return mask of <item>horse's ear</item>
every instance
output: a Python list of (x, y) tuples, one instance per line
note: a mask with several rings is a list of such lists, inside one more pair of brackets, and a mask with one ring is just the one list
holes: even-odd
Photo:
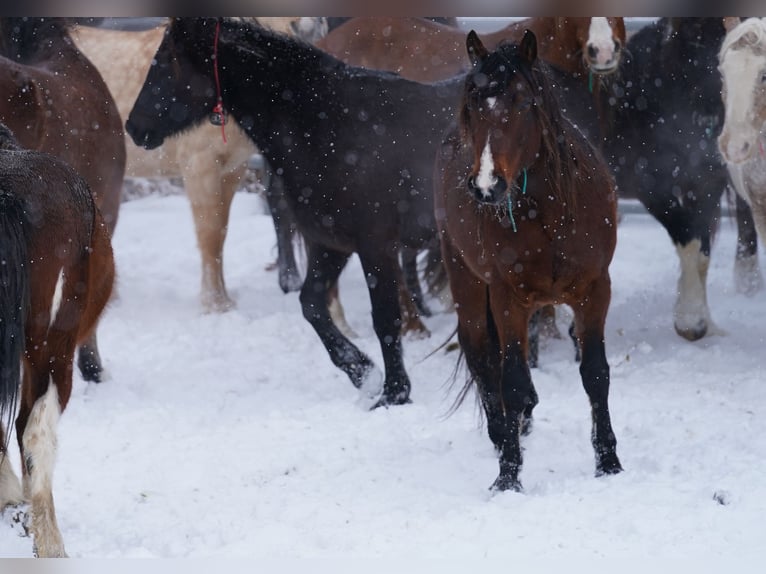
[(723, 17), (723, 24), (725, 29), (727, 33), (734, 29), (742, 20), (738, 17)]
[(526, 61), (531, 65), (537, 58), (537, 42), (535, 34), (530, 29), (526, 29), (520, 45), (520, 50), (521, 54)]
[(490, 54), (479, 38), (477, 34), (473, 29), (467, 34), (466, 44), (468, 55), (473, 66), (475, 66), (482, 61)]

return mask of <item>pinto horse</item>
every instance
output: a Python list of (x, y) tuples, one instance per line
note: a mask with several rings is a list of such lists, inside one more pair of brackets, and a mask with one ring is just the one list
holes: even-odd
[[(408, 403), (411, 385), (403, 363), (398, 295), (402, 279), (397, 257), (402, 246), (425, 250), (438, 241), (433, 212), (433, 162), (443, 131), (453, 117), (460, 87), (459, 79), (431, 85), (412, 82), (389, 73), (347, 66), (319, 49), (252, 24), (227, 20), (178, 18), (170, 24), (125, 127), (136, 143), (150, 149), (159, 146), (169, 137), (207, 120), (220, 95), (222, 106), (235, 118), (284, 181), (285, 195), (307, 247), (307, 273), (300, 295), (303, 313), (321, 339), (334, 364), (347, 374), (355, 386), (376, 393), (382, 381), (383, 391), (375, 406)], [(326, 297), (353, 252), (358, 254), (369, 289), (374, 328), (379, 340), (385, 367), (385, 375), (337, 329), (329, 317)]]
[[(23, 147), (48, 152), (62, 159), (84, 177), (91, 189), (111, 236), (117, 222), (126, 159), (122, 123), (109, 90), (92, 64), (74, 45), (69, 34), (69, 22), (62, 18), (0, 18), (0, 83), (4, 97), (0, 99), (0, 119), (12, 130)], [(84, 380), (101, 381), (102, 367), (95, 330), (79, 349), (78, 365)]]
[[(65, 556), (64, 544), (57, 524), (51, 487), (56, 451), (56, 425), (71, 395), (73, 360), (76, 346), (90, 336), (111, 294), (115, 272), (108, 225), (101, 215), (86, 182), (68, 165), (49, 154), (21, 149), (6, 126), (0, 124), (0, 260), (0, 384), (0, 509), (10, 504), (30, 503), (32, 533), (37, 556), (46, 557)], [(23, 470), (23, 489), (11, 467), (8, 457), (9, 428), (18, 397), (19, 403), (16, 430)]]
[(581, 350), (580, 376), (591, 404), (597, 474), (614, 474), (621, 470), (608, 408), (609, 370), (604, 347), (604, 326), (612, 292), (608, 268), (616, 245), (617, 198), (613, 179), (600, 153), (560, 111), (560, 103), (548, 75), (548, 67), (538, 59), (535, 33), (526, 32), (520, 44), (503, 44), (490, 53), (473, 31), (467, 37), (467, 49), (474, 66), (466, 78), (458, 125), (447, 132), (436, 162), (435, 208), (444, 260), (458, 315), (458, 338), (471, 376), (467, 385), (476, 384), (487, 418), (489, 435), (499, 454), (500, 473), (491, 488), (521, 490), (519, 475), (522, 463), (519, 435), (531, 429), (532, 412), (538, 401), (528, 366), (528, 324), (534, 311), (548, 304), (568, 304), (574, 312), (574, 332)]
[(724, 123), (718, 142), (721, 154), (725, 161), (736, 191), (751, 207), (757, 231), (762, 240), (766, 238), (766, 18), (749, 18), (741, 22), (736, 18), (727, 18), (724, 23), (727, 31), (719, 53), (719, 68), (723, 84), (723, 97), (725, 110)]

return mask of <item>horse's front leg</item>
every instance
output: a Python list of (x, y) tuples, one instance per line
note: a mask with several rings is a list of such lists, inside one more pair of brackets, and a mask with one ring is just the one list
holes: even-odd
[(306, 276), (300, 294), (300, 300), (304, 317), (312, 326), (324, 345), (334, 365), (341, 369), (350, 379), (354, 386), (376, 395), (383, 380), (383, 375), (375, 366), (373, 362), (344, 336), (333, 321), (328, 308), (328, 292), (336, 283), (341, 272), (348, 260), (349, 255), (306, 240), (308, 264)]
[(490, 288), (490, 306), (497, 328), (501, 352), (501, 374), (499, 386), (500, 401), (505, 422), (499, 462), (500, 470), (499, 475), (492, 486), (493, 490), (522, 490), (519, 474), (522, 464), (522, 456), (520, 442), (520, 434), (531, 424), (532, 412), (538, 401), (532, 380), (528, 360), (528, 325), (531, 314), (530, 310), (515, 302), (513, 297), (505, 287), (493, 284)]
[(226, 289), (223, 271), (223, 248), (226, 237), (231, 203), (245, 170), (244, 164), (231, 173), (223, 173), (214, 154), (198, 154), (192, 159), (182, 160), (184, 185), (190, 201), (202, 266), (201, 289), (201, 301), (204, 312), (223, 312), (235, 306)]
[(398, 277), (401, 272), (396, 254), (378, 249), (371, 249), (369, 253), (361, 249), (359, 255), (367, 283), (371, 301), (373, 326), (380, 343), (385, 369), (385, 378), (382, 395), (374, 407), (408, 403), (411, 387), (410, 381), (404, 367), (401, 340), (401, 316), (399, 304), (399, 292)]
[(737, 192), (736, 199), (737, 243), (734, 272), (735, 289), (740, 293), (752, 295), (760, 291), (763, 287), (763, 281), (758, 262), (757, 246), (758, 244), (756, 227), (751, 209), (745, 200)]
[(676, 247), (680, 262), (681, 272), (678, 282), (678, 294), (674, 309), (674, 325), (677, 333), (684, 338), (691, 341), (695, 341), (716, 330), (709, 309), (707, 298), (707, 276), (710, 258), (709, 243), (710, 239), (708, 234), (705, 238), (694, 238), (686, 243), (676, 242)]
[(592, 414), (592, 439), (596, 460), (596, 475), (615, 474), (622, 470), (616, 451), (616, 438), (612, 427), (608, 403), (610, 380), (610, 371), (606, 357), (604, 339), (604, 327), (611, 291), (609, 279), (605, 278), (594, 284), (590, 292), (580, 305), (573, 307), (575, 314), (575, 333), (582, 352), (580, 371), (583, 385), (590, 401)]

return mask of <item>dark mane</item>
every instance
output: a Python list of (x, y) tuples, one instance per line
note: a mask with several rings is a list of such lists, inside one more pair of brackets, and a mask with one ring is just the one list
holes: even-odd
[[(467, 109), (469, 94), (472, 88), (471, 77), (480, 74), (497, 80), (497, 87), (481, 89), (481, 98), (490, 97), (501, 90), (505, 90), (515, 76), (520, 75), (536, 94), (535, 103), (538, 118), (542, 125), (543, 147), (548, 160), (546, 165), (553, 189), (562, 203), (574, 210), (576, 198), (572, 192), (576, 189), (575, 182), (580, 176), (588, 177), (593, 162), (590, 157), (597, 152), (576, 127), (561, 113), (561, 104), (556, 93), (557, 87), (552, 83), (550, 67), (538, 58), (533, 63), (531, 67), (525, 63), (520, 53), (519, 43), (502, 43), (487, 58), (481, 65), (480, 70), (475, 69), (470, 72), (464, 85), (463, 102), (459, 115), (459, 119), (463, 141), (468, 141)], [(585, 168), (588, 173), (578, 173)]]
[[(337, 59), (298, 37), (288, 37), (264, 27), (255, 22), (236, 19), (225, 19), (227, 36), (224, 41), (230, 42), (240, 49), (256, 55), (263, 59), (270, 59), (275, 63), (279, 62), (280, 65), (294, 65), (303, 70), (308, 63), (323, 68), (332, 68), (345, 65)], [(265, 39), (269, 51), (259, 50), (258, 46), (262, 45)]]
[(38, 55), (51, 49), (54, 41), (63, 38), (68, 38), (69, 30), (73, 23), (65, 18), (29, 17), (8, 17), (0, 19), (0, 52), (6, 57), (19, 62), (26, 62)]

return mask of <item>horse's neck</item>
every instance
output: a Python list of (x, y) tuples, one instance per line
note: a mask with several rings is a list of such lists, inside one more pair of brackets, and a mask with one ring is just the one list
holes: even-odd
[[(55, 62), (72, 54), (76, 49), (67, 31), (56, 28), (45, 29), (45, 34), (40, 37), (33, 35), (10, 37), (6, 38), (5, 46), (13, 46), (13, 53), (2, 54), (23, 64), (34, 64), (42, 61)], [(40, 34), (44, 33), (41, 28)]]
[[(320, 98), (302, 98), (298, 107), (295, 101), (313, 87), (329, 93), (334, 93), (332, 86), (338, 81), (332, 71), (326, 70), (319, 51), (314, 52), (307, 46), (303, 52), (299, 47), (291, 52), (289, 58), (281, 56), (274, 42), (269, 41), (267, 50), (276, 50), (263, 57), (257, 55), (258, 49), (247, 51), (240, 49), (236, 43), (220, 43), (218, 58), (222, 65), (218, 69), (224, 105), (238, 120), (248, 116), (256, 118), (255, 122), (244, 122), (240, 124), (259, 148), (265, 152), (275, 147), (282, 148), (281, 141), (285, 135), (295, 134), (296, 145), (301, 139), (296, 136), (311, 130), (312, 126), (305, 126), (301, 118), (311, 115), (307, 108), (313, 103), (320, 107), (315, 110), (318, 116), (321, 112)], [(195, 66), (201, 75), (213, 76), (209, 58), (199, 53)], [(274, 71), (266, 64), (272, 58), (282, 63)], [(253, 78), (252, 82), (244, 84), (243, 77)]]

